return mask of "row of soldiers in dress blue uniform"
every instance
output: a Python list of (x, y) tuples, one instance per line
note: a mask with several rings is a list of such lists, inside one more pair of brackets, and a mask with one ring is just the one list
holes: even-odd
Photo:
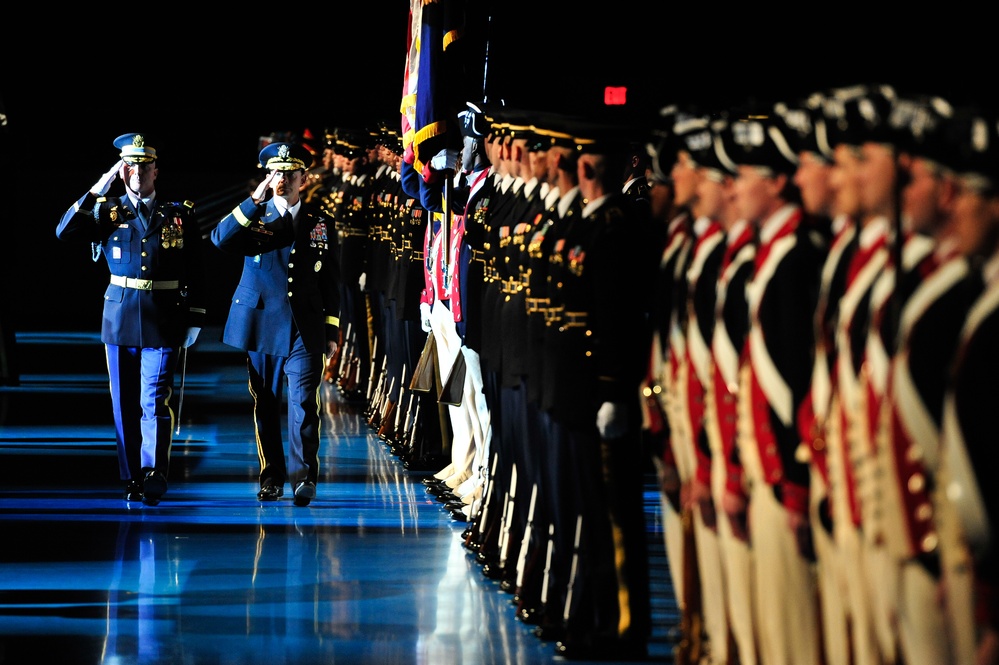
[(365, 405), (367, 421), (409, 469), (436, 470), (449, 445), (450, 433), (443, 406), (437, 404), (438, 389), (412, 385), (426, 335), (421, 326), (419, 304), (424, 284), (425, 230), (431, 216), (415, 198), (404, 193), (400, 182), (401, 139), (383, 124), (371, 129), (331, 129), (326, 132), (321, 167), (313, 170), (319, 175), (308, 191), (335, 220), (341, 259), (344, 306), (341, 329), (344, 344), (327, 369), (327, 377), (348, 400)]
[[(368, 310), (370, 359), (358, 377), (367, 378), (369, 423), (405, 459), (412, 463), (411, 421), (437, 421), (439, 464), (424, 482), (455, 518), (468, 524), (462, 538), (489, 576), (513, 596), (517, 614), (566, 657), (637, 658), (645, 655), (651, 629), (650, 596), (642, 490), (647, 463), (640, 444), (639, 384), (645, 373), (650, 326), (648, 294), (633, 286), (652, 282), (656, 258), (647, 208), (621, 191), (625, 142), (601, 125), (565, 129), (559, 117), (543, 124), (510, 112), (495, 115), (472, 103), (458, 117), (465, 148), (438, 164), (456, 174), (438, 210), (426, 205), (400, 166), (384, 169), (397, 188), (372, 188), (364, 221), (343, 222), (350, 197), (331, 186), (326, 201), (340, 233), (368, 227), (365, 291), (370, 299), (391, 303), (379, 325)], [(391, 308), (407, 324), (408, 346), (395, 345), (385, 323)], [(371, 143), (383, 145), (382, 161), (400, 163), (399, 144), (372, 132)], [(356, 131), (330, 136), (331, 152), (345, 152), (342, 142), (360, 144)], [(352, 378), (344, 355), (333, 370), (341, 387)], [(340, 330), (366, 323), (344, 309)], [(394, 275), (404, 273), (404, 290), (391, 291)], [(413, 267), (420, 267), (419, 290), (414, 287)], [(348, 354), (354, 340), (347, 339), (342, 354)], [(429, 386), (421, 368), (429, 366)]]
[(742, 663), (995, 663), (994, 546), (990, 536), (995, 503), (982, 462), (989, 423), (982, 402), (993, 350), (979, 341), (993, 310), (987, 288), (996, 249), (996, 200), (999, 171), (996, 120), (932, 97), (901, 97), (889, 86), (858, 86), (829, 91), (792, 104), (714, 115), (674, 110), (671, 123), (657, 131), (653, 175), (674, 193), (659, 277), (670, 307), (658, 312), (646, 401), (649, 427), (665, 442), (656, 461), (662, 486), (666, 547), (686, 629), (677, 654), (681, 662)]
[(539, 638), (556, 641), (556, 652), (568, 658), (629, 659), (644, 657), (651, 628), (648, 565), (642, 497), (643, 456), (640, 441), (639, 385), (643, 374), (650, 329), (646, 294), (634, 286), (651, 282), (655, 267), (647, 208), (622, 192), (626, 142), (606, 126), (583, 126), (567, 131), (559, 119), (492, 111), (471, 103), (460, 115), (463, 138), (461, 169), (469, 193), (460, 195), (449, 237), (444, 226), (432, 238), (426, 302), (433, 335), (464, 358), (466, 381), (461, 405), (452, 406), (453, 451), (459, 449), (459, 432), (465, 423), (473, 449), (451, 457), (451, 464), (426, 480), (428, 491), (453, 504), (455, 518), (470, 520), (463, 536), (486, 575), (511, 594), (518, 618), (535, 625)]

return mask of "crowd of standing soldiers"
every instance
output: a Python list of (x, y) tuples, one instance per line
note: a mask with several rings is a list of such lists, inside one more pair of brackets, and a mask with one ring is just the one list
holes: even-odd
[[(346, 398), (364, 405), (369, 424), (408, 468), (428, 471), (424, 484), (466, 527), (461, 537), (486, 574), (512, 595), (517, 616), (566, 658), (644, 659), (652, 623), (642, 486), (651, 471), (659, 481), (666, 552), (682, 619), (675, 662), (791, 664), (996, 663), (994, 483), (988, 483), (987, 442), (995, 439), (987, 384), (996, 374), (996, 254), (999, 225), (999, 151), (996, 118), (936, 97), (902, 95), (884, 85), (843, 88), (753, 109), (666, 108), (650, 126), (600, 124), (468, 104), (458, 116), (464, 148), (413, 170), (402, 138), (385, 128), (328, 131), (322, 163), (311, 175), (303, 197), (318, 201), (336, 222), (343, 274), (342, 343), (326, 374)], [(446, 179), (442, 197), (428, 201), (420, 185), (429, 175)]]

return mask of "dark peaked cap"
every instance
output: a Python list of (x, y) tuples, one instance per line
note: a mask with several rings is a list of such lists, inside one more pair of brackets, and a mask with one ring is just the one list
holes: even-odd
[(314, 162), (314, 157), (307, 149), (298, 144), (280, 142), (267, 144), (259, 154), (260, 165), (269, 170), (287, 171), (302, 170), (310, 168)]
[(127, 163), (145, 163), (157, 161), (157, 154), (155, 148), (147, 144), (145, 135), (142, 133), (127, 133), (118, 137), (113, 141), (113, 145), (120, 150), (120, 158)]

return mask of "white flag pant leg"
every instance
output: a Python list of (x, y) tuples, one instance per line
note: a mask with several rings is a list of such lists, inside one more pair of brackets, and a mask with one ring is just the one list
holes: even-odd
[[(478, 354), (466, 346), (461, 344), (459, 351), (463, 356), (465, 364), (465, 373), (462, 389), (461, 404), (454, 408), (461, 411), (467, 424), (469, 442), (464, 454), (464, 458), (460, 460), (455, 459), (456, 467), (464, 469), (465, 478), (455, 490), (455, 494), (460, 497), (470, 497), (480, 488), (483, 481), (483, 465), (488, 463), (486, 444), (486, 429), (490, 427), (488, 409), (485, 405), (485, 398), (482, 392), (482, 377)], [(465, 503), (471, 503), (470, 498)]]
[(469, 503), (480, 496), (489, 460), (488, 442), (491, 437), (491, 426), (489, 409), (483, 391), (483, 383), (479, 355), (467, 346), (461, 345), (461, 352), (465, 357), (466, 371), (461, 408), (465, 410), (470, 429), (472, 444), (469, 451), (472, 455), (470, 462), (471, 474), (459, 487), (455, 493), (461, 497), (472, 497), (465, 503)]
[(492, 422), (490, 410), (484, 390), (484, 383), (479, 354), (467, 346), (463, 346), (461, 351), (465, 354), (467, 385), (467, 395), (469, 408), (474, 409), (474, 414), (471, 418), (475, 445), (475, 454), (473, 465), (479, 478), (478, 484), (481, 485), (488, 468), (489, 462), (491, 457), (490, 448), (492, 437)]
[(108, 344), (106, 350), (121, 480), (140, 480), (144, 472), (154, 468), (168, 475), (173, 426), (173, 412), (169, 403), (177, 360), (177, 348), (149, 348), (125, 347)]
[[(474, 453), (471, 437), (471, 427), (465, 410), (460, 406), (447, 406), (452, 433), (451, 450), (451, 465), (450, 474), (443, 479), (448, 488), (454, 489), (470, 475), (471, 459)], [(431, 312), (432, 333), (435, 337), (439, 363), (438, 378), (442, 386), (461, 348), (461, 340), (455, 328), (452, 312), (440, 301), (436, 301), (432, 307)]]

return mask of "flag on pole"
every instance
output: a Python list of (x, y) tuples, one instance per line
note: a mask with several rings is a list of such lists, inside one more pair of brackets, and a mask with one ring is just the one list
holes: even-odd
[(460, 92), (464, 90), (464, 64), (460, 46), (464, 19), (464, 0), (411, 0), (407, 58), (402, 105), (402, 129), (404, 149), (403, 182), (415, 184), (417, 179), (407, 171), (414, 171), (419, 177), (419, 192), (406, 191), (420, 200), (424, 208), (433, 211), (443, 211), (443, 193), (448, 174), (431, 168), (430, 163), (434, 156), (447, 149), (460, 151), (462, 141), (457, 125), (457, 109), (465, 105)]

